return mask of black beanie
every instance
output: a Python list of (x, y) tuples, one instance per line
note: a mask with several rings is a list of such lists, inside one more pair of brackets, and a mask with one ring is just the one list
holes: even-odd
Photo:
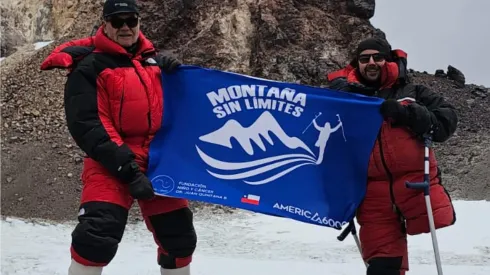
[(356, 52), (356, 56), (360, 56), (359, 55), (362, 51), (370, 49), (371, 50), (376, 50), (383, 54), (385, 54), (388, 58), (392, 49), (391, 50), (391, 45), (386, 41), (382, 39), (378, 38), (369, 38), (360, 42), (357, 48)]

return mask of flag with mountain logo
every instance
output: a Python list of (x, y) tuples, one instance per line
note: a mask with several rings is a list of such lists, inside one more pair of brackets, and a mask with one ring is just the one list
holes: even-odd
[(164, 95), (164, 107), (162, 127), (151, 142), (148, 174), (157, 195), (175, 197), (234, 207), (268, 215), (285, 217), (304, 222), (338, 229), (352, 219), (365, 193), (369, 157), (382, 122), (379, 110), (381, 99), (304, 85), (270, 80), (194, 66), (183, 65), (175, 73), (162, 75)]

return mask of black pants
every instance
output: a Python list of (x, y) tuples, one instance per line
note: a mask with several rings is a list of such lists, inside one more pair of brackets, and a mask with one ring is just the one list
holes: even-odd
[[(80, 205), (81, 212), (78, 218), (79, 223), (75, 228), (72, 234), (71, 254), (73, 259), (83, 265), (96, 266), (105, 266), (114, 258), (123, 235), (127, 221), (128, 215), (128, 209), (116, 204), (104, 202), (87, 202)], [(193, 224), (193, 215), (188, 206), (177, 210), (150, 216), (144, 216), (147, 227), (153, 234), (155, 241), (158, 246), (158, 262), (163, 268), (170, 269), (178, 268), (188, 265), (191, 261), (194, 250), (195, 251), (197, 239)]]

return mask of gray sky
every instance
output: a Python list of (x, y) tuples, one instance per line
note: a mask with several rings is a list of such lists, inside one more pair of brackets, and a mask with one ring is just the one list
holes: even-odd
[(462, 71), (465, 75), (467, 84), (476, 84), (490, 87), (490, 0), (376, 0), (376, 7), (375, 14), (371, 21), (374, 26), (384, 31), (393, 48), (400, 48), (408, 52), (408, 67), (420, 71), (426, 71), (433, 74), (437, 68), (447, 71), (447, 66), (452, 65)]

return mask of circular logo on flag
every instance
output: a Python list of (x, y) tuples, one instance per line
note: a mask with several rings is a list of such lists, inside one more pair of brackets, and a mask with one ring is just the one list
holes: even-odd
[(152, 181), (153, 187), (156, 193), (159, 194), (164, 195), (170, 193), (175, 188), (175, 184), (174, 180), (170, 177), (166, 175), (159, 175), (152, 179)]

